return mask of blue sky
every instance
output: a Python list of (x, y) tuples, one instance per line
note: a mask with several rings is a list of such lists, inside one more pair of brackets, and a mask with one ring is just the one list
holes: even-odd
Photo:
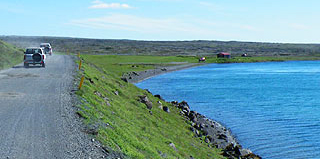
[(60, 0), (50, 1), (30, 0), (26, 1), (18, 0), (0, 0), (0, 12), (1, 28), (0, 35), (54, 36), (111, 39), (157, 40), (222, 40), (227, 41), (231, 40), (242, 41), (271, 42), (306, 43), (320, 43), (320, 1), (318, 0), (210, 0), (101, 0)]

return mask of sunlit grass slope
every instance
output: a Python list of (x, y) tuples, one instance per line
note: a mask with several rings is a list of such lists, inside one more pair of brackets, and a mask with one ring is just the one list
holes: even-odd
[[(176, 57), (159, 57), (137, 56), (94, 56), (86, 55), (81, 57), (83, 61), (82, 73), (85, 77), (85, 82), (81, 90), (76, 93), (81, 97), (83, 104), (79, 105), (81, 109), (80, 114), (84, 117), (87, 124), (92, 127), (99, 127), (97, 137), (102, 143), (110, 147), (115, 151), (123, 152), (129, 158), (190, 158), (191, 156), (195, 158), (222, 158), (220, 150), (210, 147), (198, 138), (194, 137), (194, 135), (190, 130), (190, 126), (179, 113), (178, 109), (169, 104), (162, 101), (163, 106), (168, 106), (170, 109), (170, 114), (159, 108), (158, 100), (145, 90), (139, 89), (135, 85), (125, 82), (120, 79), (122, 73), (130, 71), (136, 71), (153, 68), (153, 65), (144, 65), (141, 63), (157, 63), (180, 62), (188, 61), (192, 62), (197, 59), (192, 58)], [(140, 95), (146, 95), (153, 104), (152, 113), (150, 113), (145, 104), (138, 101)], [(137, 67), (132, 67), (132, 65), (140, 65)]]
[(2, 69), (10, 67), (15, 65), (23, 61), (23, 50), (21, 49), (19, 49), (14, 46), (4, 42), (0, 40), (0, 69)]

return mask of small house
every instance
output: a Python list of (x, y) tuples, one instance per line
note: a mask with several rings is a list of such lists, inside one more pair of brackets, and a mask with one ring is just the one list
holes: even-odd
[(231, 58), (231, 54), (230, 53), (222, 52), (218, 54), (217, 53), (217, 58)]

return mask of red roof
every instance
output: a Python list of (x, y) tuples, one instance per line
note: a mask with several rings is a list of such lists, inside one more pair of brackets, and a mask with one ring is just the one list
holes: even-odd
[(230, 55), (230, 53), (224, 52), (222, 52), (218, 54), (222, 55)]

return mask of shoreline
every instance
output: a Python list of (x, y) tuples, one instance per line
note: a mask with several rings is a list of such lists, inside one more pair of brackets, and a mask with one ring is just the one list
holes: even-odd
[(207, 65), (209, 63), (188, 63), (186, 64), (170, 66), (158, 66), (154, 69), (144, 70), (146, 71), (133, 72), (127, 73), (123, 75), (121, 79), (127, 82), (129, 82), (135, 84), (143, 81), (156, 76), (167, 73), (177, 71), (186, 69), (199, 66)]
[[(160, 95), (153, 95), (156, 97), (165, 102), (170, 103), (177, 108), (180, 109), (180, 115), (184, 117), (186, 121), (190, 122), (190, 129), (194, 134), (195, 137), (199, 137), (200, 141), (207, 143), (209, 147), (214, 147), (222, 149), (222, 153), (224, 157), (231, 158), (254, 159), (262, 159), (259, 155), (254, 154), (250, 149), (243, 148), (236, 138), (229, 129), (219, 122), (213, 119), (207, 118), (206, 116), (191, 110), (187, 102), (183, 101), (179, 103), (176, 101), (169, 102), (164, 100)], [(193, 63), (191, 64), (180, 65), (174, 66), (162, 66), (157, 68), (144, 71), (136, 72), (131, 72), (124, 75), (121, 79), (127, 82), (134, 84), (153, 77), (159, 75), (167, 73), (185, 69), (200, 66), (208, 63)], [(151, 95), (152, 93), (147, 90)]]

